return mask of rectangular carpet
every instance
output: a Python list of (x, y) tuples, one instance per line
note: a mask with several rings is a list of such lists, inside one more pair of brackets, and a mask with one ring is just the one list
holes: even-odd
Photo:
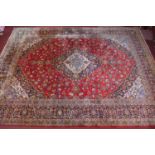
[(47, 28), (15, 28), (12, 33), (0, 56), (0, 127), (3, 128), (32, 128), (94, 128), (155, 128), (155, 62), (148, 47), (143, 38), (138, 28), (114, 27), (55, 27)]

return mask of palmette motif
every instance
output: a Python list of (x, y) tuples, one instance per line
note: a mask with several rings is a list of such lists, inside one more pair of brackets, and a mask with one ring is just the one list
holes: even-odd
[(154, 61), (149, 52), (150, 52), (141, 35), (139, 30), (134, 28), (117, 28), (113, 27), (85, 28), (65, 28), (18, 28), (14, 30), (0, 57), (1, 68), (0, 69), (1, 86), (0, 97), (0, 124), (32, 125), (55, 126), (63, 126), (67, 125), (74, 126), (78, 126), (82, 125), (86, 126), (125, 125), (155, 125), (155, 78)]

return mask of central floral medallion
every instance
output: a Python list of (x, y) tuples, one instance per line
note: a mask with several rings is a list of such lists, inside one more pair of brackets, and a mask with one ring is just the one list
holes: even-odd
[(88, 52), (84, 50), (82, 51), (77, 49), (66, 53), (59, 57), (58, 58), (56, 61), (56, 63), (54, 62), (53, 64), (57, 69), (58, 70), (70, 78), (74, 79), (72, 80), (77, 80), (87, 76), (90, 74), (101, 65), (101, 63), (97, 57), (95, 55)]
[(69, 70), (71, 70), (74, 74), (78, 74), (82, 71), (86, 69), (87, 67), (91, 62), (84, 56), (78, 53), (78, 51), (74, 53), (65, 60), (64, 63)]

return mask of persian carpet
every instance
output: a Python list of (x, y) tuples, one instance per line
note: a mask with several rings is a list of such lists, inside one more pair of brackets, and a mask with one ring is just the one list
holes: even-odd
[(80, 127), (95, 127), (99, 128), (110, 127), (155, 127), (155, 62), (138, 28), (114, 27), (99, 27), (95, 28), (77, 27), (53, 27), (49, 28), (15, 28), (12, 33), (0, 56), (0, 127), (10, 126), (10, 128), (14, 126), (21, 127), (61, 127), (67, 128)]

